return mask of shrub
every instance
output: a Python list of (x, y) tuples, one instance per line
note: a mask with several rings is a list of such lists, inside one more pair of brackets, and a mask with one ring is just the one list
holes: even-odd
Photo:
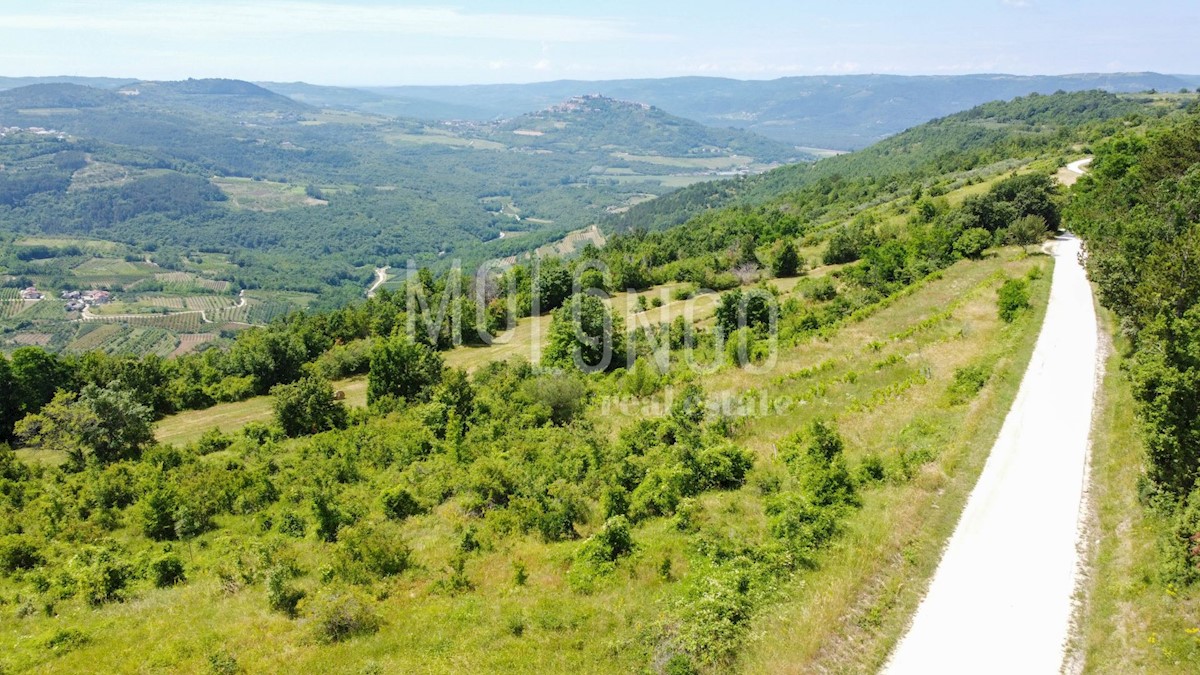
[(11, 574), (19, 570), (29, 570), (46, 562), (38, 549), (28, 538), (22, 535), (7, 535), (0, 538), (0, 574)]
[(980, 259), (984, 252), (992, 244), (992, 234), (984, 228), (975, 227), (965, 230), (954, 243), (954, 251), (966, 259)]
[(600, 503), (602, 514), (605, 519), (611, 518), (615, 516), (623, 516), (628, 514), (629, 508), (629, 492), (619, 485), (608, 485), (603, 489), (600, 499)]
[(65, 628), (57, 630), (44, 639), (43, 643), (43, 647), (48, 650), (61, 653), (65, 653), (86, 645), (91, 641), (90, 636), (77, 629)]
[(176, 512), (176, 500), (173, 492), (164, 487), (157, 487), (148, 492), (137, 504), (137, 511), (143, 534), (152, 540), (162, 541), (176, 538), (175, 520)]
[(276, 528), (280, 533), (297, 538), (301, 538), (305, 536), (307, 527), (304, 518), (295, 512), (287, 511), (280, 516)]
[(803, 294), (806, 298), (818, 302), (828, 301), (834, 299), (837, 295), (837, 290), (831, 278), (827, 277), (821, 277), (809, 285), (804, 289)]
[(71, 588), (62, 589), (69, 594), (79, 594), (89, 605), (96, 606), (109, 602), (123, 599), (123, 591), (133, 576), (131, 567), (119, 558), (119, 553), (112, 549), (97, 547), (86, 547), (70, 560), (67, 565), (67, 578), (74, 582)]
[(1028, 282), (1023, 279), (1008, 279), (1001, 287), (998, 292), (998, 307), (999, 317), (1007, 323), (1012, 323), (1022, 310), (1030, 307), (1028, 286)]
[(373, 634), (379, 630), (383, 622), (366, 599), (360, 595), (346, 589), (331, 589), (314, 598), (311, 603), (304, 603), (303, 610), (311, 616), (312, 635), (318, 642), (326, 644), (342, 642), (362, 635)]
[(980, 364), (956, 369), (953, 380), (947, 390), (947, 396), (951, 405), (958, 405), (964, 403), (972, 398), (987, 384), (991, 374), (991, 366), (984, 364)]
[(358, 584), (369, 583), (375, 580), (400, 574), (410, 566), (411, 550), (404, 542), (397, 527), (389, 523), (365, 524), (344, 528), (340, 534), (334, 564), (335, 573), (348, 582)]
[(881, 482), (885, 477), (886, 473), (886, 468), (882, 458), (877, 454), (873, 453), (864, 457), (858, 468), (857, 477), (857, 483)]
[(399, 486), (395, 486), (381, 494), (381, 502), (383, 510), (386, 516), (395, 520), (403, 520), (409, 517), (422, 513), (423, 509), (409, 491)]
[(269, 570), (266, 577), (267, 598), (269, 607), (273, 611), (285, 614), (290, 618), (295, 618), (298, 611), (298, 605), (306, 595), (305, 591), (296, 588), (288, 583), (292, 576), (291, 570), (281, 566), (277, 566)]
[(183, 583), (186, 579), (183, 563), (179, 556), (173, 553), (167, 553), (157, 558), (150, 563), (148, 571), (150, 580), (158, 588), (164, 588), (173, 586)]
[(617, 516), (609, 519), (599, 531), (585, 542), (577, 555), (577, 559), (600, 563), (611, 563), (632, 552), (634, 548), (634, 543), (630, 533), (628, 520), (622, 516)]
[(315, 377), (306, 377), (294, 383), (277, 385), (271, 390), (276, 421), (287, 436), (292, 437), (346, 427), (347, 411), (344, 405), (335, 399), (335, 394), (331, 384), (326, 380)]
[(753, 465), (753, 454), (749, 451), (731, 444), (726, 443), (712, 448), (704, 449), (697, 454), (699, 489), (735, 489), (743, 484), (746, 474)]

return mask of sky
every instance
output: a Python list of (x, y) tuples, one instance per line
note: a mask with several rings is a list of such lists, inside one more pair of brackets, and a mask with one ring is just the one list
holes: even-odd
[(1200, 3), (1193, 0), (862, 0), (725, 0), (660, 0), (393, 2), (375, 0), (0, 0), (0, 76), (108, 76), (158, 80), (209, 77), (356, 86), (375, 85), (498, 83), (699, 75), (761, 80), (794, 75), (874, 73), (910, 74), (1131, 72), (1200, 73), (1200, 49), (1196, 49)]

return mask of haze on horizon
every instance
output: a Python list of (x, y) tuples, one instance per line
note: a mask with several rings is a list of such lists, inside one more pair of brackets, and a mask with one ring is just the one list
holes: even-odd
[(1134, 10), (1115, 0), (1082, 3), (1065, 0), (985, 0), (972, 4), (938, 0), (902, 4), (876, 0), (854, 3), (806, 2), (653, 2), (554, 3), (543, 0), (515, 0), (502, 3), (462, 0), (451, 5), (375, 0), (212, 0), (80, 2), (76, 0), (9, 0), (0, 11), (0, 76), (70, 75), (173, 79), (215, 77), (341, 85), (454, 84), (701, 75), (763, 80), (792, 75), (877, 73), (909, 74), (1133, 72), (1200, 73), (1200, 51), (1193, 49), (1200, 8), (1168, 0), (1146, 0)]

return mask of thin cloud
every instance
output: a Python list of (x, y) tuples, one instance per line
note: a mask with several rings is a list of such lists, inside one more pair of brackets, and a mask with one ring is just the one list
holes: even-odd
[(137, 2), (111, 10), (94, 5), (52, 6), (0, 17), (0, 30), (75, 31), (97, 31), (109, 34), (148, 36), (170, 36), (186, 26), (188, 37), (256, 36), (344, 33), (391, 34), (447, 38), (486, 39), (567, 43), (643, 40), (656, 41), (671, 37), (636, 32), (624, 21), (606, 18), (583, 18), (549, 14), (469, 13), (449, 7), (383, 7), (364, 4), (281, 0), (270, 0), (252, 5), (204, 2), (159, 3)]

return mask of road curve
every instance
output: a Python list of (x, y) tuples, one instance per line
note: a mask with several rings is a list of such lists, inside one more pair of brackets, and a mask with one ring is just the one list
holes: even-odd
[(1091, 289), (1079, 260), (1080, 240), (1067, 235), (1052, 244), (1056, 262), (1044, 324), (1016, 398), (913, 622), (884, 668), (888, 674), (973, 673), (1058, 673), (1064, 661), (1079, 561), (1080, 522), (1098, 359), (1098, 330)]

